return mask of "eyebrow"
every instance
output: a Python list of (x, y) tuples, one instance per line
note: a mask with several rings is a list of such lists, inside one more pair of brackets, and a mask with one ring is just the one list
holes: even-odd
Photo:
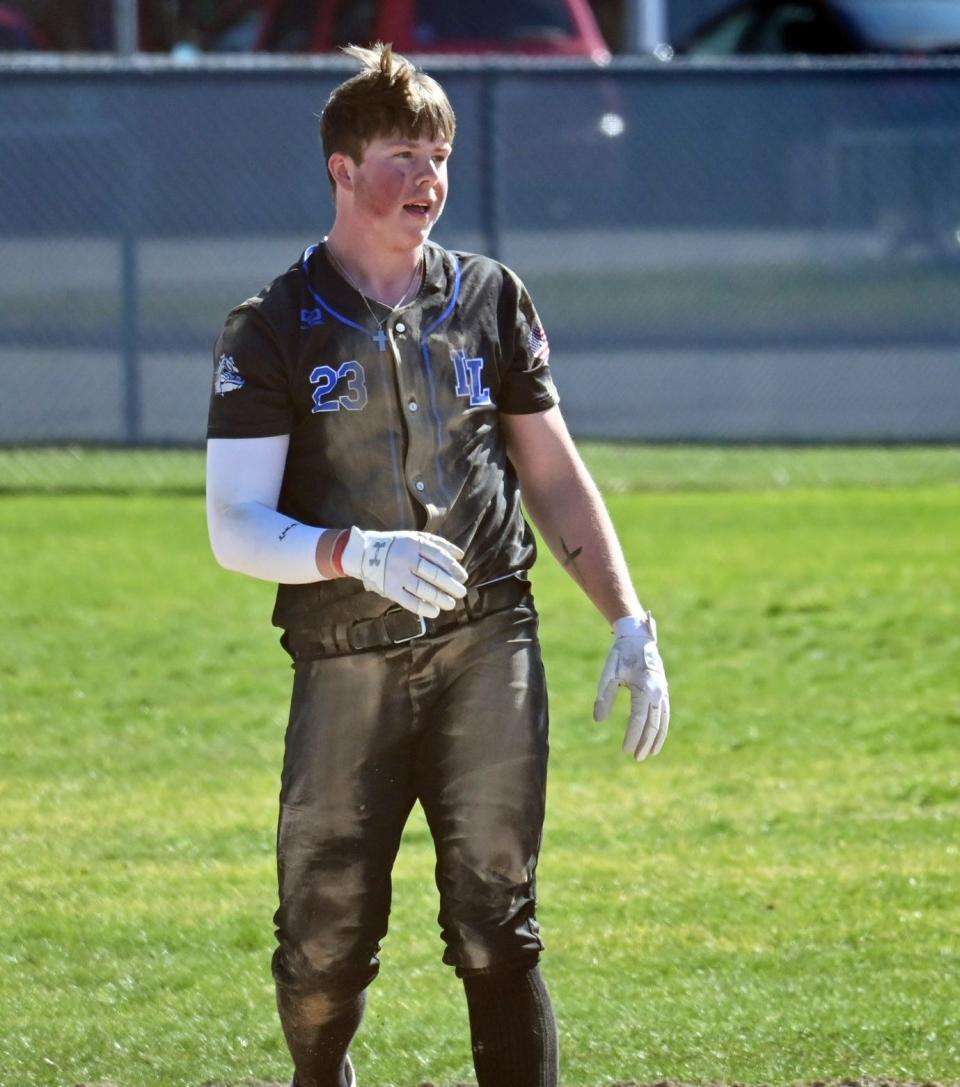
[[(388, 141), (388, 146), (392, 147), (399, 146), (412, 148), (418, 146), (421, 141), (413, 139), (405, 138), (400, 137)], [(452, 143), (449, 141), (443, 141), (432, 144), (435, 149), (452, 150)]]

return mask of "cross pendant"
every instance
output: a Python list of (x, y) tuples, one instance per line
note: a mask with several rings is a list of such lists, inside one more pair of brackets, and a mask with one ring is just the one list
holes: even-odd
[(387, 338), (382, 327), (378, 327), (377, 333), (371, 337), (378, 345), (379, 351), (383, 352), (386, 350)]

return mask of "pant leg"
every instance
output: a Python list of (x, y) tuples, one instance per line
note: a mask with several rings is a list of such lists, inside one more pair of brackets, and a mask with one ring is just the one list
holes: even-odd
[(390, 875), (404, 825), (415, 798), (413, 767), (415, 741), (406, 676), (409, 656), (395, 650), (300, 663), (296, 667), (290, 719), (286, 735), (277, 844), (280, 905), (275, 917), (278, 944), (272, 964), (281, 1006), (299, 1006), (308, 1019), (334, 1016), (369, 983), (379, 970), (378, 951), (387, 927), (391, 893)]
[(446, 944), (444, 958), (462, 977), (537, 961), (542, 947), (536, 918), (536, 871), (543, 827), (548, 746), (548, 720), (546, 687), (537, 633), (537, 618), (532, 606), (495, 613), (458, 630), (437, 646), (431, 660), (435, 693), (417, 755), (417, 789), (435, 841), (442, 936)]

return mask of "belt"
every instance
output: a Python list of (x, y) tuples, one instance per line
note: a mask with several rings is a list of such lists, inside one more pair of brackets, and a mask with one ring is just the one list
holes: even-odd
[(402, 644), (474, 621), (494, 612), (506, 609), (519, 603), (530, 593), (530, 584), (525, 574), (515, 574), (481, 586), (468, 588), (466, 596), (451, 610), (429, 619), (415, 614), (399, 606), (393, 607), (379, 616), (308, 631), (285, 631), (280, 642), (296, 661), (344, 655), (374, 649), (380, 649)]

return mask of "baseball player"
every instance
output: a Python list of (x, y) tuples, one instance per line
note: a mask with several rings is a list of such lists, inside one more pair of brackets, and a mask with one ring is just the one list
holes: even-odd
[(441, 86), (386, 46), (346, 49), (362, 69), (332, 92), (321, 117), (321, 135), (336, 207), (332, 229), (268, 287), (230, 312), (217, 344), (208, 433), (208, 522), (213, 551), (223, 567), (279, 583), (273, 619), (295, 667), (282, 774), (278, 839), (279, 903), (273, 964), (279, 1014), (300, 1087), (349, 1087), (356, 1082), (348, 1048), (362, 1018), (365, 990), (376, 975), (390, 907), (391, 870), (412, 804), (422, 804), (435, 843), (444, 959), (464, 982), (479, 1087), (555, 1087), (558, 1075), (556, 1028), (538, 961), (543, 947), (535, 914), (547, 757), (547, 701), (529, 573), (536, 550), (520, 499), (550, 548), (613, 628), (614, 640), (600, 681), (594, 717), (606, 719), (620, 685), (630, 688), (631, 710), (623, 748), (639, 761), (661, 750), (669, 723), (668, 691), (653, 621), (637, 598), (610, 519), (564, 425), (548, 363), (548, 340), (527, 290), (510, 269), (483, 256), (447, 251), (427, 240), (445, 202), (456, 119)]

